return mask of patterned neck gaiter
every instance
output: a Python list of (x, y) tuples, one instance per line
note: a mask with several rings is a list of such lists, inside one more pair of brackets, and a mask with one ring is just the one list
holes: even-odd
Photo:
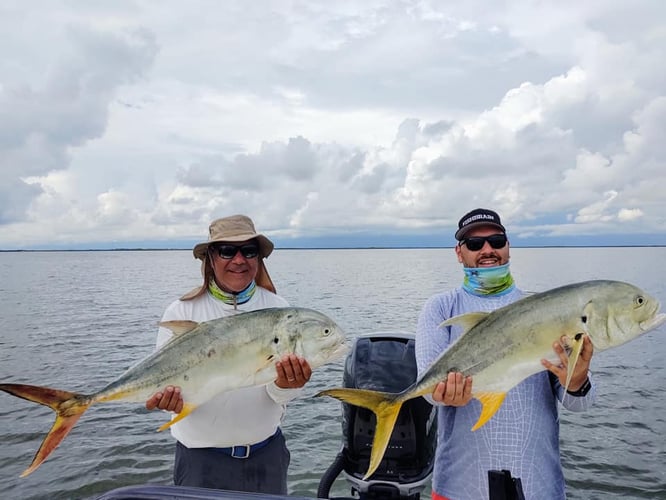
[(510, 272), (508, 263), (502, 266), (470, 268), (464, 267), (465, 279), (464, 277), (463, 288), (469, 292), (477, 296), (498, 295), (502, 295), (508, 293), (515, 287), (514, 280)]
[(242, 291), (237, 293), (227, 292), (219, 288), (214, 279), (209, 280), (208, 289), (213, 296), (226, 304), (233, 305), (235, 309), (238, 304), (242, 304), (250, 300), (256, 291), (256, 284), (254, 280)]

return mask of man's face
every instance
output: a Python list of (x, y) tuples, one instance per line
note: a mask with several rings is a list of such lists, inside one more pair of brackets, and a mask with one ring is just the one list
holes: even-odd
[(212, 253), (211, 263), (214, 273), (216, 282), (224, 290), (230, 292), (239, 292), (243, 290), (255, 279), (259, 266), (259, 257), (256, 255), (250, 258), (245, 257), (241, 251), (235, 251), (233, 257), (225, 259), (215, 250), (218, 245), (222, 245), (228, 247), (233, 246), (239, 248), (253, 243), (258, 251), (258, 247), (255, 240), (250, 240), (245, 242), (221, 243), (212, 248)]
[[(503, 265), (509, 262), (510, 255), (508, 239), (503, 248), (494, 249), (487, 240), (479, 250), (475, 251), (469, 249), (466, 244), (456, 245), (455, 249), (459, 262), (468, 268), (485, 267), (491, 267)], [(492, 226), (482, 226), (472, 229), (465, 235), (465, 239), (475, 237), (487, 237), (493, 235), (500, 235), (504, 234), (496, 228)]]

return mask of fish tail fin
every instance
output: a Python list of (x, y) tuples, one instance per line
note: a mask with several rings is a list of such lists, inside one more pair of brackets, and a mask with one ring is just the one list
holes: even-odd
[(0, 390), (21, 398), (50, 407), (56, 412), (56, 419), (49, 432), (35, 455), (31, 464), (19, 477), (25, 477), (38, 468), (63, 440), (71, 430), (81, 416), (93, 402), (90, 396), (44, 387), (20, 384), (0, 384)]
[(380, 464), (386, 450), (402, 405), (403, 401), (399, 399), (397, 394), (361, 389), (331, 389), (319, 392), (316, 396), (329, 396), (353, 405), (362, 407), (370, 410), (375, 414), (377, 421), (373, 441), (369, 465), (368, 469), (363, 479), (364, 480), (371, 476)]
[(372, 447), (371, 455), (368, 470), (364, 476), (363, 480), (368, 479), (375, 471), (380, 464), (387, 447), (402, 405), (402, 401), (394, 402), (387, 401), (380, 404), (378, 408), (374, 412), (377, 417), (377, 422)]
[(505, 392), (484, 392), (473, 395), (482, 403), (482, 409), (479, 417), (476, 423), (471, 430), (475, 431), (484, 425), (498, 410), (501, 406), (505, 398), (506, 394)]

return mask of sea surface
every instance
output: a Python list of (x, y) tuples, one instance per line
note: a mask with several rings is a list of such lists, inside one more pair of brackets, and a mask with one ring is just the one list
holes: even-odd
[[(166, 305), (200, 282), (200, 270), (190, 251), (9, 252), (0, 254), (0, 381), (35, 384), (82, 392), (95, 392), (153, 350), (158, 322)], [(599, 387), (597, 404), (586, 413), (561, 412), (562, 457), (569, 499), (666, 499), (666, 331), (663, 327), (616, 349), (595, 356), (591, 365)], [(47, 499), (93, 498), (123, 485), (170, 484), (174, 445), (169, 433), (155, 431), (166, 420), (163, 412), (148, 412), (140, 405), (120, 402), (92, 406), (50, 458), (30, 476), (19, 479), (55, 419), (52, 410), (2, 393), (0, 397), (0, 491), (5, 499)], [(266, 263), (280, 294), (293, 305), (314, 308), (334, 317), (350, 336), (373, 332), (413, 332), (422, 303), (433, 293), (459, 285), (462, 272), (452, 249), (417, 249), (276, 250)], [(537, 292), (568, 283), (592, 279), (612, 279), (633, 282), (666, 304), (666, 248), (512, 248), (512, 272), (521, 289)], [(315, 497), (321, 476), (331, 464), (342, 445), (340, 403), (328, 398), (308, 398), (321, 389), (342, 385), (342, 361), (317, 369), (302, 398), (289, 405), (283, 428), (292, 456), (288, 487), (293, 496)], [(349, 485), (341, 476), (331, 488), (331, 496), (349, 495)], [(431, 490), (427, 487), (421, 498), (428, 498)]]

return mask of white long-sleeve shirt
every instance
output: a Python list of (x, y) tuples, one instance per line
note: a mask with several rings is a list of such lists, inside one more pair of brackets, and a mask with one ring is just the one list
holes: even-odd
[[(284, 415), (286, 403), (301, 394), (301, 389), (282, 389), (271, 383), (265, 386), (244, 388), (220, 394), (202, 405), (181, 421), (171, 426), (171, 434), (185, 446), (190, 448), (213, 447), (226, 447), (260, 442), (275, 433)], [(208, 292), (194, 299), (185, 301), (177, 300), (170, 304), (162, 317), (162, 321), (183, 320), (203, 322), (238, 313), (273, 307), (285, 307), (289, 305), (287, 301), (265, 289), (257, 286), (256, 292), (248, 302), (238, 305), (237, 309), (215, 298)], [(160, 326), (156, 343), (157, 349), (167, 342), (173, 334), (170, 330)]]
[[(596, 390), (592, 381), (592, 389), (583, 397), (567, 396), (563, 398), (564, 390), (558, 380), (552, 383), (548, 372), (543, 371), (529, 377), (508, 392), (502, 405), (495, 415), (480, 429), (471, 431), (478, 418), (481, 404), (475, 399), (463, 407), (438, 406), (438, 441), (433, 476), (433, 489), (436, 493), (455, 500), (477, 500), (488, 498), (488, 470), (509, 470), (513, 476), (521, 479), (526, 500), (561, 500), (565, 498), (565, 485), (560, 459), (558, 409), (558, 398), (565, 408), (574, 411), (583, 411), (593, 404)], [(490, 312), (522, 297), (523, 293), (517, 288), (506, 294), (498, 296), (476, 296), (460, 288), (432, 296), (424, 305), (418, 321), (415, 348), (419, 376), (428, 369), (432, 362), (462, 334), (462, 328), (457, 325), (439, 329), (442, 321), (461, 314), (478, 311)]]

